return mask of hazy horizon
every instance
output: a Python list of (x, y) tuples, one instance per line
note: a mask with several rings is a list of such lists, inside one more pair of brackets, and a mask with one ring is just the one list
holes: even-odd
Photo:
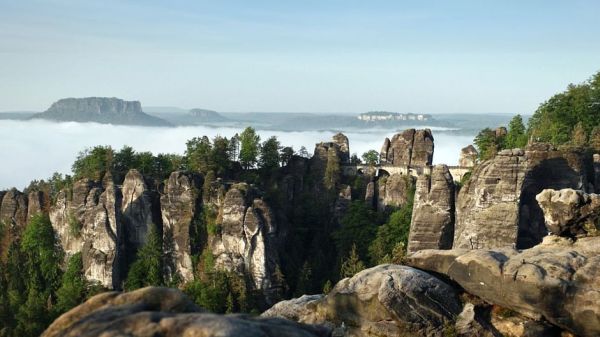
[(111, 0), (101, 2), (50, 0), (46, 1), (3, 1), (0, 15), (0, 111), (42, 111), (59, 98), (98, 96), (138, 100), (147, 106), (185, 106), (232, 112), (259, 111), (284, 111), (323, 112), (379, 110), (426, 113), (472, 113), (492, 111), (531, 114), (540, 103), (569, 84), (582, 82), (599, 69), (600, 44), (593, 43), (600, 32), (596, 16), (600, 9), (598, 1), (549, 2), (540, 0), (523, 2), (437, 1), (417, 2), (337, 0), (292, 2), (270, 1), (148, 1), (141, 3)]

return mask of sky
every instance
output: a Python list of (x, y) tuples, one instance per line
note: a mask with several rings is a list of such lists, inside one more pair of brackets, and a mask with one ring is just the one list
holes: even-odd
[(54, 101), (66, 97), (106, 96), (141, 101), (143, 106), (175, 106), (187, 108), (206, 108), (221, 111), (360, 112), (372, 110), (432, 113), (481, 112), (532, 113), (540, 103), (569, 84), (581, 82), (600, 69), (600, 1), (556, 0), (388, 1), (378, 0), (226, 1), (173, 1), (0, 0), (0, 111), (43, 111)]

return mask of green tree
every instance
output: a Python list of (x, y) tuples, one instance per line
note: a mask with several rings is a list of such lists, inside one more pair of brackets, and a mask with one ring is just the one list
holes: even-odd
[(86, 296), (87, 284), (83, 271), (83, 263), (81, 253), (79, 252), (69, 258), (65, 272), (62, 277), (61, 287), (56, 291), (57, 300), (54, 309), (57, 315), (61, 314), (71, 309), (81, 303), (82, 303)]
[(498, 144), (495, 131), (489, 128), (484, 128), (486, 129), (481, 130), (475, 138), (474, 143), (477, 148), (479, 155), (480, 160), (486, 160), (494, 157), (498, 150)]
[(135, 260), (130, 267), (125, 283), (125, 290), (132, 290), (148, 286), (160, 286), (164, 285), (163, 268), (163, 257), (162, 240), (156, 226), (152, 225), (149, 229), (146, 242), (138, 252)]
[(280, 160), (280, 156), (279, 151), (281, 147), (279, 142), (275, 136), (273, 136), (264, 141), (260, 149), (259, 167), (265, 171), (270, 172), (279, 167)]
[(506, 136), (506, 148), (520, 148), (524, 147), (527, 143), (527, 138), (526, 129), (522, 119), (521, 115), (516, 115), (510, 120), (508, 128), (508, 132)]
[(205, 136), (201, 137), (195, 137), (191, 139), (186, 142), (186, 148), (185, 155), (187, 167), (188, 170), (205, 173), (210, 170), (212, 146), (208, 137)]
[(342, 278), (351, 277), (361, 271), (365, 269), (364, 263), (362, 262), (358, 253), (356, 244), (353, 244), (349, 255), (343, 262), (341, 266), (340, 275)]
[[(404, 249), (407, 246), (412, 214), (414, 189), (409, 196), (409, 203), (408, 203), (392, 213), (386, 223), (377, 228), (377, 233), (374, 240), (369, 244), (369, 256), (373, 264), (389, 263), (393, 261), (394, 251), (400, 243)], [(395, 251), (396, 255), (400, 252)]]
[(76, 179), (87, 178), (94, 180), (100, 180), (106, 172), (110, 172), (112, 168), (114, 152), (110, 146), (97, 146), (90, 149), (86, 149), (78, 154), (77, 158), (71, 167)]
[(301, 157), (305, 158), (309, 158), (310, 156), (305, 146), (301, 146), (298, 152), (298, 155)]
[(582, 147), (586, 146), (587, 142), (587, 136), (586, 131), (582, 123), (583, 122), (578, 122), (575, 126), (572, 132), (572, 137), (571, 137), (573, 145), (578, 147)]
[(213, 137), (213, 147), (211, 152), (210, 161), (210, 169), (214, 170), (218, 176), (223, 176), (230, 170), (231, 166), (231, 160), (230, 162), (231, 154), (230, 155), (231, 148), (228, 139), (224, 137), (218, 136)]
[(117, 183), (121, 183), (124, 179), (125, 176), (130, 169), (137, 167), (136, 158), (136, 154), (132, 147), (128, 146), (123, 146), (120, 151), (116, 152), (114, 156), (113, 169), (113, 178)]
[(362, 158), (363, 162), (368, 165), (373, 166), (377, 165), (379, 162), (379, 154), (377, 151), (373, 150), (366, 151), (368, 152), (363, 153)]
[(335, 244), (339, 257), (346, 257), (353, 245), (357, 248), (359, 256), (367, 256), (369, 243), (374, 239), (377, 229), (381, 222), (381, 215), (365, 204), (363, 200), (358, 200), (351, 203), (346, 213), (340, 221), (340, 227), (332, 233), (333, 240)]
[(240, 162), (245, 169), (253, 168), (256, 164), (259, 153), (260, 137), (252, 127), (248, 127), (240, 134), (240, 139), (241, 147), (239, 156)]
[(293, 148), (288, 146), (281, 148), (280, 156), (281, 164), (282, 166), (286, 166), (290, 161), (294, 155), (295, 153)]
[(339, 183), (341, 170), (340, 167), (340, 161), (338, 156), (336, 152), (331, 149), (328, 153), (326, 168), (324, 175), (324, 186), (329, 190), (334, 190), (338, 183)]
[(238, 133), (237, 133), (232, 137), (231, 138), (229, 143), (230, 149), (229, 153), (230, 155), (230, 159), (233, 163), (239, 159), (240, 145), (240, 137)]

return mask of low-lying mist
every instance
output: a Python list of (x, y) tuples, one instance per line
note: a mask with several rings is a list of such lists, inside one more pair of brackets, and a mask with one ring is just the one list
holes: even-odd
[[(210, 138), (216, 135), (230, 137), (243, 130), (235, 128), (220, 128), (200, 126), (168, 128), (128, 126), (119, 126), (91, 123), (78, 123), (72, 122), (58, 123), (38, 120), (34, 121), (19, 121), (1, 120), (0, 125), (0, 153), (2, 160), (0, 167), (0, 189), (15, 187), (21, 189), (27, 186), (31, 180), (48, 178), (54, 172), (70, 174), (72, 164), (81, 150), (97, 145), (109, 145), (116, 149), (128, 144), (137, 151), (150, 151), (154, 153), (173, 153), (184, 154), (186, 141), (194, 137), (206, 135)], [(472, 142), (473, 135), (457, 135), (432, 128), (435, 140), (434, 163), (457, 164), (460, 149)], [(271, 136), (277, 136), (283, 146), (293, 146), (296, 151), (303, 145), (312, 153), (316, 142), (329, 141), (334, 131), (285, 132), (257, 130), (263, 140)], [(394, 130), (355, 130), (344, 133), (349, 137), (351, 153), (361, 154), (371, 149), (379, 150), (385, 138), (393, 136)]]

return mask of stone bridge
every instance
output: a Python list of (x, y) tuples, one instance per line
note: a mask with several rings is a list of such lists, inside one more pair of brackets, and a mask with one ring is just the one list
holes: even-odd
[[(430, 175), (432, 170), (433, 166), (412, 166), (384, 165), (371, 166), (362, 164), (344, 164), (342, 167), (342, 174), (348, 176), (352, 176), (370, 173), (374, 174), (376, 176), (387, 176), (395, 174), (406, 175), (410, 175), (416, 178), (421, 175)], [(471, 171), (473, 167), (453, 166), (447, 166), (452, 176), (455, 181), (460, 181), (466, 173)]]

